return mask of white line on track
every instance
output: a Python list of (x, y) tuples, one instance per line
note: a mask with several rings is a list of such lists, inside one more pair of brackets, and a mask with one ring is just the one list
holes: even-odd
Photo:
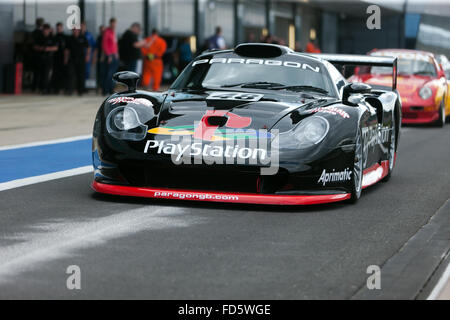
[[(152, 206), (147, 206), (141, 208), (130, 210), (104, 217), (74, 221), (61, 219), (56, 221), (31, 226), (31, 232), (9, 236), (3, 236), (3, 239), (17, 241), (17, 243), (7, 246), (0, 247), (0, 283), (15, 281), (15, 276), (24, 272), (35, 270), (44, 264), (55, 260), (75, 256), (77, 250), (103, 245), (108, 241), (146, 231), (185, 227), (200, 223), (204, 219), (184, 214), (184, 208), (156, 208)], [(64, 216), (62, 212), (60, 216)]]
[(79, 135), (81, 136), (76, 136), (65, 138), (49, 140), (27, 143), (14, 145), (2, 146), (0, 147), (0, 151), (7, 150), (18, 149), (22, 148), (39, 146), (56, 144), (60, 143), (64, 143), (82, 140), (92, 138), (92, 135)]
[(427, 300), (436, 300), (439, 296), (441, 292), (444, 288), (448, 281), (450, 281), (450, 262), (449, 264), (441, 277), (428, 297)]
[(88, 173), (93, 171), (93, 167), (91, 165), (67, 170), (36, 176), (30, 177), (14, 180), (2, 183), (0, 183), (0, 191), (12, 189), (29, 185), (47, 181), (83, 174)]

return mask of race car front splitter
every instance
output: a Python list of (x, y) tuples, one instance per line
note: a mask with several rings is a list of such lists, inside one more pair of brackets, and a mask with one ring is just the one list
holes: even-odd
[(175, 189), (169, 189), (146, 187), (141, 187), (123, 186), (106, 184), (94, 181), (91, 187), (96, 191), (102, 193), (125, 196), (182, 200), (240, 203), (261, 204), (288, 205), (304, 205), (317, 204), (341, 201), (351, 198), (351, 193), (323, 195), (280, 195), (268, 194), (246, 193), (232, 193)]

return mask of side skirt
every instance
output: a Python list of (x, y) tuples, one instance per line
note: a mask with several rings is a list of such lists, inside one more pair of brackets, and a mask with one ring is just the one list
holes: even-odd
[(375, 164), (372, 166), (368, 168), (363, 171), (363, 177), (362, 188), (364, 189), (370, 186), (375, 184), (384, 178), (388, 174), (389, 170), (389, 162), (390, 161), (386, 160), (381, 162), (381, 164)]

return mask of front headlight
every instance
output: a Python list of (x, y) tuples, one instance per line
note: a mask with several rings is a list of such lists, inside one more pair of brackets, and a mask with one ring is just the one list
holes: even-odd
[(329, 130), (329, 122), (324, 118), (320, 116), (312, 116), (301, 121), (299, 125), (294, 129), (294, 135), (297, 142), (298, 148), (302, 149), (310, 147), (319, 143), (324, 139), (327, 134)]
[(419, 96), (423, 99), (425, 100), (431, 97), (432, 96), (432, 92), (431, 88), (430, 88), (426, 86), (424, 87), (422, 87), (419, 92)]
[(139, 141), (144, 139), (147, 133), (148, 126), (144, 124), (154, 117), (153, 108), (137, 104), (130, 103), (127, 105), (113, 109), (108, 115), (106, 119), (106, 127), (109, 134), (115, 138), (124, 140)]
[(141, 125), (143, 125), (140, 121), (136, 111), (133, 108), (129, 107), (125, 107), (124, 109), (116, 113), (113, 120), (116, 127), (120, 130), (128, 130), (133, 129)]

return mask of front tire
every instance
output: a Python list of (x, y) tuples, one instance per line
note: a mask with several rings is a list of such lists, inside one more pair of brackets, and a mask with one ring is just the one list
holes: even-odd
[(445, 107), (442, 101), (440, 106), (439, 113), (439, 118), (435, 123), (437, 127), (444, 127), (446, 122)]
[(356, 203), (359, 199), (361, 195), (362, 189), (363, 171), (364, 159), (363, 144), (363, 140), (361, 130), (361, 128), (359, 128), (356, 135), (355, 140), (354, 165), (353, 166), (352, 189), (350, 201), (352, 203)]
[(392, 121), (393, 122), (390, 141), (389, 150), (388, 160), (389, 162), (388, 173), (384, 179), (381, 181), (386, 182), (390, 180), (393, 169), (394, 169), (396, 152), (396, 136), (397, 138), (396, 123), (395, 118), (393, 118)]

